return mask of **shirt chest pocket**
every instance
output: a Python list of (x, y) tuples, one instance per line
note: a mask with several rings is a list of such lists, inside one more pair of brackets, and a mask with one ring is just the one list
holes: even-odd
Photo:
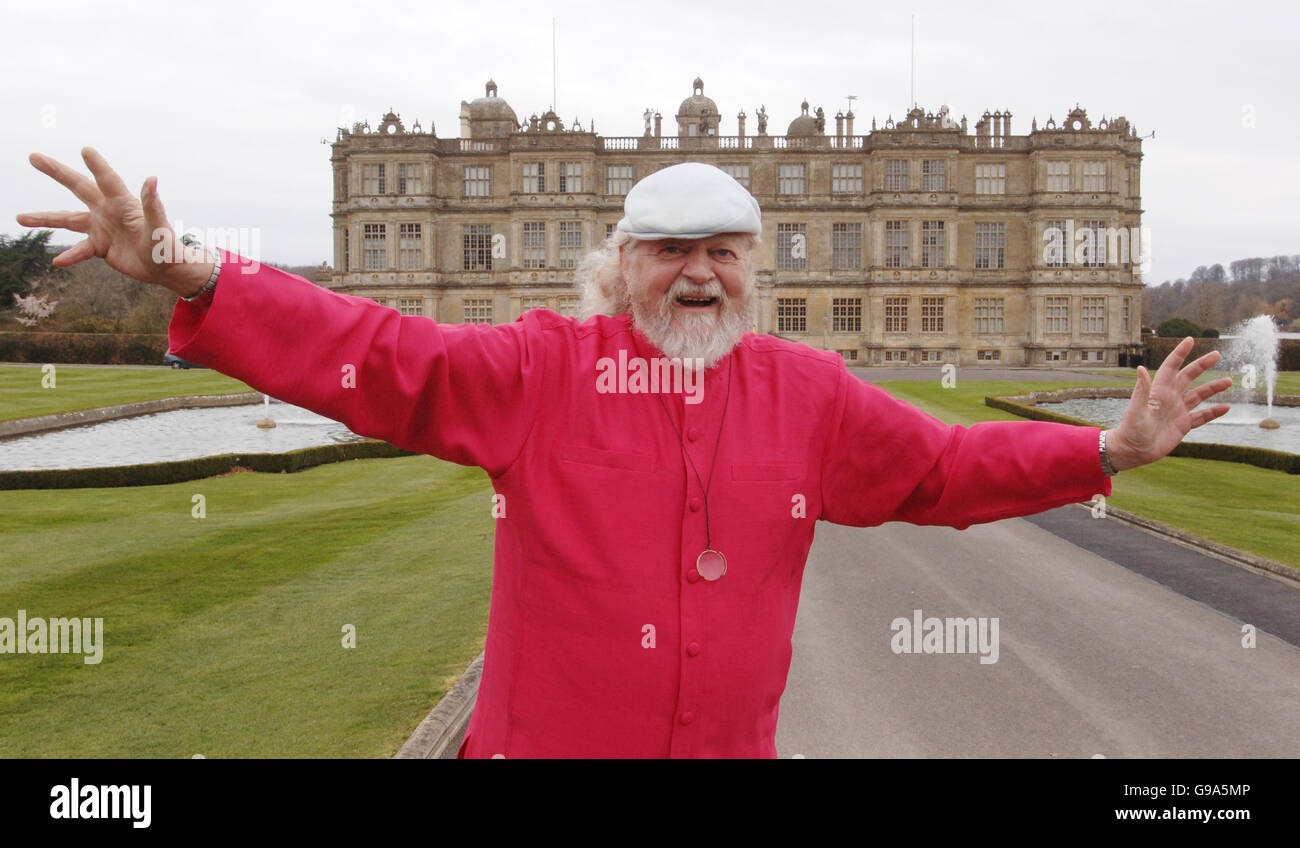
[(733, 481), (738, 483), (759, 482), (796, 482), (804, 480), (804, 464), (800, 462), (791, 462), (774, 461), (758, 463), (733, 463), (731, 467), (731, 476)]
[(562, 468), (581, 473), (621, 472), (632, 475), (654, 474), (659, 469), (656, 459), (653, 455), (621, 451), (608, 450), (579, 445), (561, 445), (557, 452)]

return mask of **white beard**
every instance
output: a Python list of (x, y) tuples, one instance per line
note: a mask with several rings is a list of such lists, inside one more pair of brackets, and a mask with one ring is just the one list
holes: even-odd
[[(695, 368), (697, 359), (702, 360), (702, 371), (710, 368), (733, 349), (754, 323), (757, 315), (757, 302), (752, 285), (748, 285), (742, 298), (730, 299), (717, 278), (702, 285), (679, 276), (664, 296), (656, 301), (632, 277), (627, 280), (634, 326), (669, 359), (680, 359), (685, 367)], [(675, 314), (675, 298), (682, 295), (719, 298), (719, 314)]]

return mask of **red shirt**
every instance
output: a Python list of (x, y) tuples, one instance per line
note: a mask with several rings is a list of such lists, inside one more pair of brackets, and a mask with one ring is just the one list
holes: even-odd
[[(223, 268), (209, 309), (178, 301), (168, 332), (174, 354), (235, 377), (268, 394), (342, 422), (355, 432), (457, 463), (484, 467), (505, 504), (497, 521), (492, 596), (482, 680), (462, 756), (774, 757), (779, 701), (786, 682), (802, 575), (817, 520), (864, 527), (894, 521), (957, 527), (1029, 514), (1112, 492), (1098, 460), (1098, 428), (1029, 421), (949, 426), (849, 374), (838, 354), (752, 333), (706, 375), (698, 404), (682, 393), (607, 393), (596, 390), (600, 359), (661, 356), (623, 315), (579, 321), (539, 308), (503, 325), (442, 324), (324, 289), (266, 265), (249, 275), (233, 254)], [(704, 495), (684, 451), (707, 483), (710, 542), (727, 557), (727, 573), (717, 581), (702, 580), (694, 566), (706, 543)]]

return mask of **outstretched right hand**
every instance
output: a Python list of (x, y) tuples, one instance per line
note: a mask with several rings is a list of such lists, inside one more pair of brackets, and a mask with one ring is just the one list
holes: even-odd
[(164, 287), (186, 296), (194, 294), (209, 277), (214, 259), (200, 248), (185, 246), (169, 225), (157, 188), (157, 177), (146, 178), (138, 199), (130, 193), (122, 179), (92, 147), (84, 147), (81, 152), (95, 182), (52, 158), (38, 153), (29, 155), (31, 164), (69, 189), (87, 206), (87, 212), (55, 211), (19, 214), (16, 221), (23, 226), (62, 228), (87, 235), (85, 239), (54, 258), (55, 266), (66, 267), (96, 256), (104, 259), (110, 267), (139, 281)]

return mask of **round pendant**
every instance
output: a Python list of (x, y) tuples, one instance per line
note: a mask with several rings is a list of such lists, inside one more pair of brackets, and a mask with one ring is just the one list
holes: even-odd
[(697, 558), (697, 571), (705, 580), (714, 581), (719, 579), (726, 573), (727, 565), (725, 558), (720, 552), (707, 547)]

